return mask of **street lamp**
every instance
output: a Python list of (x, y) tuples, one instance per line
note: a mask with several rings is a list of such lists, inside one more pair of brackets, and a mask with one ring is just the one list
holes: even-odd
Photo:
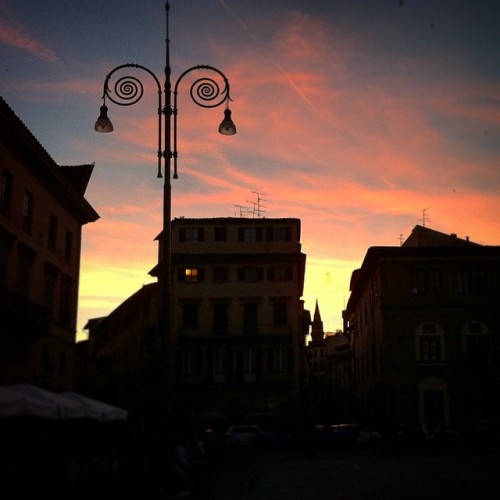
[[(158, 95), (158, 106), (157, 110), (158, 120), (158, 165), (157, 178), (164, 178), (163, 199), (163, 222), (162, 233), (159, 241), (160, 245), (159, 257), (160, 270), (158, 278), (161, 293), (158, 330), (160, 335), (161, 355), (165, 354), (164, 335), (170, 336), (171, 234), (171, 174), (174, 179), (178, 179), (177, 162), (177, 143), (178, 91), (180, 83), (186, 76), (202, 70), (203, 75), (193, 81), (190, 88), (190, 96), (193, 102), (203, 108), (213, 108), (224, 105), (224, 118), (219, 127), (219, 133), (226, 135), (236, 135), (236, 128), (231, 118), (229, 103), (231, 101), (229, 81), (222, 71), (212, 66), (199, 65), (188, 68), (180, 75), (172, 86), (170, 62), (169, 19), (170, 7), (168, 1), (165, 5), (166, 17), (166, 42), (165, 79), (163, 85), (155, 74), (146, 67), (138, 64), (123, 64), (116, 67), (106, 76), (103, 88), (103, 104), (100, 108), (100, 115), (95, 124), (95, 131), (103, 133), (113, 132), (113, 125), (108, 116), (107, 99), (120, 106), (129, 106), (139, 102), (144, 93), (144, 86), (139, 78), (133, 75), (119, 76), (126, 70), (138, 70), (151, 76), (156, 84)], [(164, 364), (166, 360), (164, 356), (159, 362)], [(171, 169), (173, 158), (173, 176)]]

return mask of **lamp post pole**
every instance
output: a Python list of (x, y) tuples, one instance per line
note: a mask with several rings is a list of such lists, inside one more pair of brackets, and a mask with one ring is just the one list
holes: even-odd
[[(223, 135), (235, 135), (236, 128), (231, 118), (229, 104), (231, 100), (229, 82), (226, 76), (217, 68), (206, 65), (199, 65), (188, 68), (172, 84), (170, 60), (169, 17), (170, 6), (167, 0), (165, 6), (166, 38), (165, 76), (163, 86), (155, 74), (148, 68), (139, 64), (123, 64), (116, 67), (106, 76), (103, 87), (103, 104), (100, 109), (100, 115), (95, 124), (95, 131), (103, 133), (113, 132), (113, 126), (107, 114), (108, 110), (106, 103), (107, 99), (120, 106), (130, 106), (139, 102), (144, 93), (143, 83), (136, 75), (137, 71), (142, 74), (147, 73), (157, 85), (158, 101), (157, 115), (158, 119), (158, 163), (157, 178), (163, 178), (163, 217), (162, 230), (159, 240), (159, 261), (156, 271), (158, 279), (160, 297), (158, 331), (160, 344), (159, 355), (159, 376), (161, 380), (163, 394), (157, 394), (163, 399), (172, 386), (172, 358), (171, 354), (172, 342), (171, 289), (171, 203), (171, 177), (178, 179), (177, 162), (177, 143), (178, 95), (179, 85), (186, 76), (199, 71), (204, 73), (192, 81), (190, 89), (191, 100), (200, 107), (211, 108), (225, 105), (224, 118), (219, 127), (219, 132)], [(131, 70), (132, 74), (121, 75), (126, 71)]]

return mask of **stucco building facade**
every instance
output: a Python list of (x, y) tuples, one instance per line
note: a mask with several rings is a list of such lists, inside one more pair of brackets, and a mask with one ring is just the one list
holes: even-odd
[(424, 423), (435, 423), (454, 427), (471, 420), (500, 418), (500, 406), (497, 396), (500, 388), (500, 247), (480, 245), (453, 235), (445, 234), (417, 225), (411, 235), (400, 247), (372, 247), (368, 250), (361, 267), (352, 273), (350, 298), (343, 313), (345, 330), (350, 340), (350, 353), (345, 358), (343, 370), (349, 374), (350, 413), (381, 428), (393, 428), (400, 424), (418, 426)]
[(71, 388), (73, 383), (82, 226), (98, 219), (98, 215), (84, 196), (94, 165), (58, 166), (47, 152), (4, 100), (0, 98), (0, 373), (0, 385), (27, 382), (57, 391)]

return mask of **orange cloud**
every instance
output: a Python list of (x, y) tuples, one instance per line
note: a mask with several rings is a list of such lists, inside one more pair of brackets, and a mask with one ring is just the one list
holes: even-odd
[[(215, 130), (222, 116), (221, 110), (203, 110), (190, 103), (187, 80), (179, 101), (179, 181), (172, 181), (172, 216), (200, 217), (239, 216), (239, 207), (255, 201), (255, 192), (263, 193), (266, 217), (299, 217), (302, 221), (302, 246), (308, 257), (304, 298), (309, 309), (319, 297), (324, 323), (341, 327), (340, 315), (347, 296), (350, 273), (359, 266), (369, 246), (399, 244), (421, 220), (424, 207), (428, 224), (436, 230), (456, 233), (483, 244), (495, 244), (500, 233), (498, 151), (494, 149), (500, 120), (496, 89), (456, 77), (452, 84), (422, 78), (419, 73), (428, 61), (407, 57), (392, 62), (385, 53), (375, 58), (360, 33), (347, 33), (310, 15), (290, 12), (271, 28), (273, 38), (264, 42), (256, 35), (259, 18), (242, 21), (226, 1), (219, 2), (238, 21), (245, 42), (237, 52), (227, 50), (227, 43), (211, 47), (231, 82), (233, 116), (239, 131), (235, 137), (220, 137)], [(155, 263), (157, 247), (153, 239), (162, 226), (162, 180), (155, 180), (157, 130), (155, 92), (149, 89), (151, 97), (126, 110), (110, 104), (110, 116), (115, 124), (115, 133), (79, 146), (96, 154), (96, 172), (89, 188), (89, 197), (103, 219), (85, 229), (85, 261), (94, 263), (88, 272), (93, 282), (116, 280), (121, 271), (139, 287), (147, 277), (148, 266)], [(96, 305), (90, 284), (81, 306)], [(108, 309), (114, 293), (110, 289), (104, 296)], [(482, 140), (477, 146), (470, 136), (472, 132)]]

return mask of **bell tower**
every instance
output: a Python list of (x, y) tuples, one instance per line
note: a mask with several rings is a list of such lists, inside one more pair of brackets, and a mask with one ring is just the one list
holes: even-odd
[(312, 342), (315, 343), (320, 342), (324, 337), (324, 333), (323, 324), (320, 313), (317, 299), (316, 301), (315, 309), (313, 319), (311, 326), (311, 334)]

